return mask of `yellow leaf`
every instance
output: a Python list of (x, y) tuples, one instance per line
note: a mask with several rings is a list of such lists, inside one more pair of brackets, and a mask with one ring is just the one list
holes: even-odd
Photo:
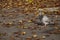
[(32, 3), (34, 1), (32, 0), (25, 0), (29, 3)]

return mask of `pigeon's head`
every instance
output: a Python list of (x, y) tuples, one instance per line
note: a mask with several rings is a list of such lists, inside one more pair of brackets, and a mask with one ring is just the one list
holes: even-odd
[(45, 15), (45, 12), (41, 11), (40, 10), (39, 15)]

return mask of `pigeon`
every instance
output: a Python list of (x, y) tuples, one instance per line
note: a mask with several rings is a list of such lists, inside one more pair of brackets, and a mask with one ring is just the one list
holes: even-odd
[(45, 14), (42, 19), (43, 24), (46, 26), (49, 24), (50, 20)]

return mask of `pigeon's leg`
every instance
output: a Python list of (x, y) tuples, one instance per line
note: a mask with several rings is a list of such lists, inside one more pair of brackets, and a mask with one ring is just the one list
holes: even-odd
[(48, 24), (45, 24), (45, 28), (47, 25)]
[(45, 24), (44, 28), (48, 27), (47, 26), (47, 24)]
[(41, 27), (41, 29), (45, 29), (46, 27), (46, 25), (45, 25)]

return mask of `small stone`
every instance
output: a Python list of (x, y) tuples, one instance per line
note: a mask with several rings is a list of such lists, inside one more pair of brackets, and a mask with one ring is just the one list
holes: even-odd
[(38, 37), (36, 36), (38, 35), (33, 35), (34, 38)]
[(21, 32), (22, 35), (25, 35), (27, 33), (25, 32)]
[(7, 23), (11, 25), (13, 23), (11, 22)]
[(45, 37), (47, 36), (42, 36), (43, 39), (47, 38)]

